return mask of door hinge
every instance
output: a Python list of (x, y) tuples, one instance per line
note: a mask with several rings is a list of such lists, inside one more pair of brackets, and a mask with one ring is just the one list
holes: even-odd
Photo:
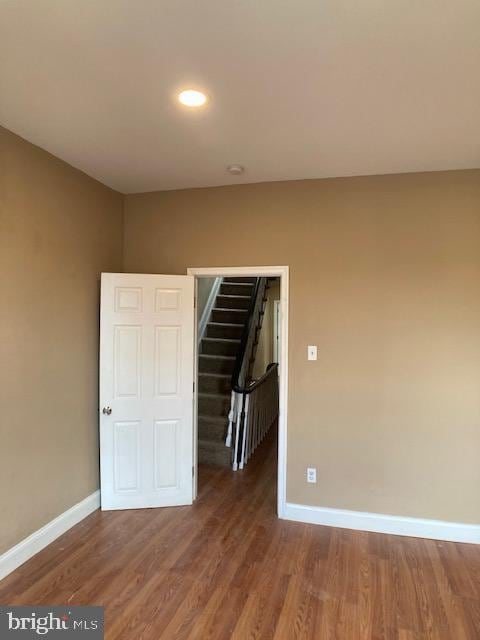
[(195, 392), (195, 380), (193, 383), (193, 392)]
[(195, 468), (196, 467), (192, 466), (192, 477), (194, 477), (195, 473)]

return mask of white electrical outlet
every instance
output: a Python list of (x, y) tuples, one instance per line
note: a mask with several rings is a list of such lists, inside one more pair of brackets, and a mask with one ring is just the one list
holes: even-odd
[(316, 473), (316, 468), (307, 468), (307, 482), (310, 483), (315, 483), (317, 482)]
[(307, 357), (309, 361), (316, 361), (317, 359), (317, 346), (315, 345), (309, 345), (307, 348)]

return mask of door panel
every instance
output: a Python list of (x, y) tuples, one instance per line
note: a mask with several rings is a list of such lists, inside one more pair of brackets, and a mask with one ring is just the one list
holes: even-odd
[(181, 327), (177, 326), (157, 326), (155, 329), (155, 387), (157, 396), (176, 395), (180, 392), (181, 374), (181, 356), (180, 352), (181, 334)]
[(194, 277), (135, 274), (102, 274), (100, 361), (100, 441), (102, 509), (121, 509), (192, 504), (193, 427), (193, 401)]
[(155, 477), (155, 485), (157, 489), (176, 487), (178, 482), (177, 473), (180, 463), (178, 460), (179, 448), (178, 437), (180, 433), (177, 420), (156, 420), (154, 428), (154, 435)]
[(115, 476), (114, 481), (114, 486), (115, 492), (137, 492), (140, 490), (139, 473), (139, 432), (140, 422), (136, 421), (128, 422), (113, 422), (114, 436), (114, 470)]
[(141, 350), (142, 326), (119, 326), (117, 325), (113, 327), (114, 331), (114, 339), (115, 347), (113, 356), (114, 380), (114, 398), (129, 397), (139, 397), (141, 394), (141, 366), (142, 354)]

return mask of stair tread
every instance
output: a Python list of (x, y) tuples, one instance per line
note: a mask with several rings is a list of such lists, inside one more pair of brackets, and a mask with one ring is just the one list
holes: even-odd
[(251, 296), (249, 295), (243, 295), (229, 294), (219, 293), (217, 297), (218, 300), (218, 297), (235, 298), (239, 298), (243, 299), (247, 298), (251, 298)]
[(203, 353), (199, 354), (200, 359), (201, 358), (215, 359), (226, 360), (232, 360), (236, 359), (236, 356), (232, 356), (215, 354), (204, 354)]
[(226, 373), (208, 372), (199, 372), (198, 375), (201, 376), (209, 377), (222, 378), (231, 378), (231, 374)]
[[(230, 343), (234, 342), (238, 343), (242, 341), (240, 339), (230, 338), (225, 338), (209, 337), (205, 337), (201, 340), (217, 342)], [(203, 355), (210, 355), (208, 354), (200, 354)]]
[(238, 282), (222, 282), (222, 285), (237, 287), (242, 288), (253, 288), (255, 284), (256, 283), (250, 282), (240, 282), (236, 281)]
[(215, 307), (211, 310), (214, 311), (219, 311), (233, 313), (240, 313), (247, 314), (249, 310), (245, 309), (240, 309), (224, 307)]
[(208, 322), (208, 325), (222, 326), (233, 327), (243, 327), (244, 325), (244, 323), (229, 323), (219, 322), (211, 321), (213, 322)]

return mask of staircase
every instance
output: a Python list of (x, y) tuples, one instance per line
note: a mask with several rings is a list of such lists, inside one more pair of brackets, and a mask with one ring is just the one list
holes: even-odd
[(198, 461), (204, 463), (231, 466), (232, 449), (225, 447), (225, 441), (231, 397), (231, 379), (245, 324), (248, 318), (248, 311), (255, 286), (256, 278), (224, 278), (221, 285), (199, 350), (198, 399)]

